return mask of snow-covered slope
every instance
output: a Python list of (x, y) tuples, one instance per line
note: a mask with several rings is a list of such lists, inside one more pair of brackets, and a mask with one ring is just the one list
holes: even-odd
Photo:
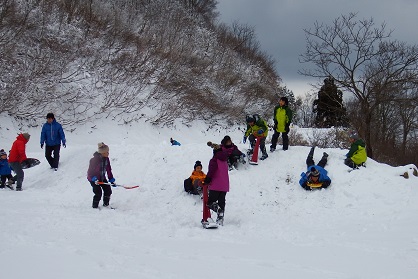
[[(41, 165), (25, 171), (24, 191), (18, 192), (5, 189), (0, 191), (0, 270), (1, 278), (183, 278), (416, 278), (418, 271), (418, 177), (413, 176), (411, 166), (394, 168), (368, 159), (367, 167), (349, 173), (343, 163), (345, 150), (316, 148), (315, 158), (317, 162), (325, 150), (330, 155), (327, 169), (332, 182), (330, 189), (310, 192), (303, 190), (298, 183), (300, 173), (305, 170), (305, 161), (309, 147), (291, 146), (288, 151), (277, 151), (257, 166), (251, 166), (230, 172), (231, 190), (227, 197), (224, 227), (214, 230), (201, 229), (202, 206), (200, 198), (183, 193), (183, 180), (190, 175), (196, 160), (202, 160), (205, 173), (213, 151), (205, 145), (208, 140), (219, 142), (228, 133), (242, 151), (249, 146), (240, 143), (243, 132), (237, 129), (206, 132), (206, 126), (197, 123), (192, 128), (159, 129), (143, 124), (126, 127), (103, 121), (95, 124), (95, 128), (79, 127), (73, 133), (67, 132), (68, 147), (61, 150), (61, 165), (57, 172), (51, 171), (39, 146), (39, 128), (29, 130), (33, 136), (27, 146), (27, 156), (41, 159)], [(118, 183), (141, 185), (138, 189), (113, 188), (111, 204), (118, 209), (91, 209), (92, 192), (86, 177), (88, 163), (100, 140), (108, 144), (114, 174)], [(0, 135), (1, 148), (9, 149), (17, 131), (11, 122), (2, 124)], [(183, 143), (181, 147), (169, 145), (170, 136)], [(400, 176), (405, 170), (410, 173), (409, 180)], [(291, 178), (290, 184), (286, 184), (287, 175)]]

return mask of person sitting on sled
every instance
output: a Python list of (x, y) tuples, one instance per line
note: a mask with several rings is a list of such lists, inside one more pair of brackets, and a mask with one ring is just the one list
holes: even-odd
[(233, 168), (238, 169), (238, 161), (244, 164), (245, 164), (245, 154), (242, 153), (235, 144), (234, 144), (229, 136), (225, 136), (222, 140), (221, 142), (221, 146), (222, 150), (228, 154), (228, 164), (229, 170), (232, 170)]
[(206, 175), (202, 170), (202, 166), (201, 161), (196, 161), (194, 167), (194, 169), (190, 177), (184, 181), (184, 190), (190, 194), (196, 195), (201, 194), (201, 185), (206, 177)]
[(347, 166), (354, 169), (359, 167), (360, 166), (365, 166), (365, 163), (367, 159), (367, 155), (365, 142), (361, 139), (359, 137), (357, 133), (356, 132), (352, 132), (349, 137), (349, 142), (350, 140), (351, 146), (349, 151), (346, 155), (346, 158), (344, 162)]
[(311, 148), (306, 160), (307, 168), (307, 172), (301, 174), (301, 178), (299, 184), (306, 190), (311, 190), (317, 188), (327, 188), (331, 183), (331, 179), (327, 176), (327, 172), (324, 168), (327, 163), (328, 154), (324, 151), (322, 158), (316, 166), (313, 158), (315, 146)]
[(247, 128), (243, 139), (243, 143), (246, 143), (247, 137), (249, 137), (251, 148), (248, 152), (248, 155), (252, 154), (254, 150), (256, 139), (258, 136), (260, 139), (260, 146), (259, 146), (262, 153), (262, 158), (261, 156), (260, 160), (265, 160), (268, 156), (265, 145), (266, 138), (268, 133), (268, 127), (266, 121), (263, 119), (258, 115), (248, 115), (246, 116)]

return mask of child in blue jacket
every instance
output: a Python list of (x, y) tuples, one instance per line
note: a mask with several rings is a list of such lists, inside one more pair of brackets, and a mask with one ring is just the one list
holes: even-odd
[(327, 163), (328, 154), (324, 152), (322, 158), (316, 166), (313, 158), (315, 146), (311, 148), (311, 149), (306, 160), (307, 168), (308, 169), (306, 173), (302, 173), (299, 183), (305, 190), (309, 190), (321, 188), (327, 188), (331, 183), (331, 179), (327, 176), (327, 172), (324, 168)]
[(8, 162), (7, 158), (7, 154), (2, 148), (0, 151), (0, 167), (1, 183), (0, 188), (5, 188), (6, 179), (8, 179), (7, 187), (13, 190), (12, 184), (14, 183), (13, 177), (11, 173), (11, 169)]

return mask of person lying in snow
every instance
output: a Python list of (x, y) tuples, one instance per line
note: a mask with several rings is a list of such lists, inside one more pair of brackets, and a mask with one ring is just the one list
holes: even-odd
[(301, 174), (301, 178), (299, 183), (305, 190), (309, 190), (321, 188), (327, 188), (331, 183), (331, 179), (327, 176), (327, 172), (324, 168), (327, 163), (328, 154), (324, 152), (322, 157), (318, 164), (319, 165), (315, 165), (313, 158), (315, 146), (311, 148), (306, 160), (307, 168), (307, 172)]
[(181, 146), (181, 144), (177, 141), (172, 138), (170, 138), (170, 142), (172, 146)]

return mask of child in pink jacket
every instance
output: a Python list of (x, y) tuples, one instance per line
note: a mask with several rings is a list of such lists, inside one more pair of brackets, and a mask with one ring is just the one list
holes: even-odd
[(207, 206), (218, 214), (216, 222), (221, 225), (223, 225), (223, 221), (225, 208), (225, 198), (228, 191), (229, 193), (229, 183), (228, 164), (227, 162), (228, 156), (227, 152), (223, 151), (220, 145), (208, 142), (208, 146), (213, 147), (213, 156), (209, 163), (208, 172), (204, 181), (204, 183), (209, 185), (209, 196)]

